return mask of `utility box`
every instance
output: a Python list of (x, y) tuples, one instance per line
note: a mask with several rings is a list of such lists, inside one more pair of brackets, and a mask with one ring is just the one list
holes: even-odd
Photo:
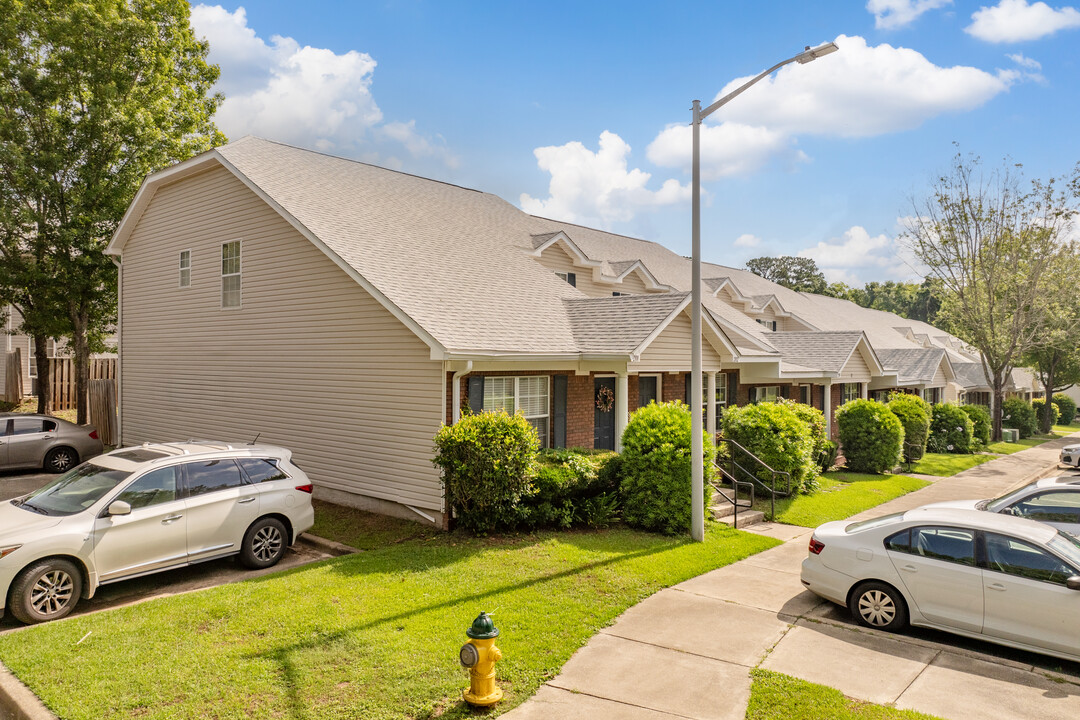
[(1016, 443), (1019, 439), (1019, 430), (1010, 428), (1002, 428), (1002, 440), (1005, 442)]

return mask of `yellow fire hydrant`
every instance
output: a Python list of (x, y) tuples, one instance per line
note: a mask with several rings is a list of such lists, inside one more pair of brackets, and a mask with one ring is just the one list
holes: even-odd
[(463, 691), (464, 700), (472, 705), (484, 707), (494, 705), (502, 698), (503, 692), (495, 683), (494, 664), (502, 658), (502, 651), (493, 644), (499, 634), (487, 612), (481, 612), (466, 632), (469, 639), (462, 647), (459, 654), (460, 663), (470, 671), (470, 687)]

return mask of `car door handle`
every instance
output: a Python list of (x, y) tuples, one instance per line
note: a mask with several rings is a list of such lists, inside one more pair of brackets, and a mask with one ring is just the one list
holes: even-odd
[(1005, 591), (1006, 587), (1000, 583), (992, 583), (985, 586), (989, 589), (999, 591)]
[(899, 568), (902, 570), (908, 572), (913, 573), (917, 572), (917, 568), (915, 566), (908, 564), (909, 565), (904, 565)]
[(254, 497), (249, 497), (238, 500), (238, 504), (245, 504), (253, 502), (256, 498)]
[(182, 518), (184, 516), (181, 514), (174, 515), (168, 516), (162, 520), (162, 524), (169, 524), (177, 520)]

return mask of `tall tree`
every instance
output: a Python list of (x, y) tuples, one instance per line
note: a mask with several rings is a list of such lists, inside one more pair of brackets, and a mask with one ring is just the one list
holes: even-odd
[[(1042, 332), (1032, 348), (1025, 354), (1023, 361), (1031, 366), (1044, 389), (1048, 409), (1050, 400), (1054, 394), (1080, 382), (1080, 295), (1075, 292), (1076, 279), (1080, 274), (1080, 260), (1075, 247), (1070, 246), (1068, 252), (1048, 270), (1044, 292), (1039, 296), (1045, 317)], [(1042, 433), (1049, 433), (1052, 428), (1052, 412), (1046, 411), (1040, 419)]]
[(1020, 166), (1006, 166), (984, 175), (980, 160), (958, 154), (949, 173), (936, 180), (928, 199), (913, 201), (914, 212), (903, 237), (913, 252), (941, 282), (947, 294), (941, 312), (954, 333), (980, 351), (984, 373), (993, 395), (993, 432), (996, 440), (1001, 436), (1001, 411), (1005, 387), (1013, 368), (1022, 355), (1037, 346), (1046, 324), (1045, 306), (1040, 300), (1047, 287), (1048, 270), (1069, 252), (1061, 242), (1076, 213), (1075, 200), (1060, 189), (1060, 180), (1023, 182)]
[(0, 276), (10, 295), (33, 296), (35, 309), (61, 318), (75, 354), (79, 423), (85, 423), (89, 354), (95, 340), (108, 332), (116, 315), (116, 267), (102, 252), (145, 175), (222, 143), (224, 139), (211, 120), (222, 96), (209, 94), (219, 70), (206, 62), (208, 44), (196, 38), (190, 25), (190, 5), (184, 0), (0, 0), (0, 173), (6, 190), (0, 193), (0, 250), (4, 263), (23, 270)]
[(813, 259), (793, 256), (780, 256), (754, 258), (747, 261), (746, 268), (753, 273), (796, 291), (823, 294), (827, 288), (826, 280)]

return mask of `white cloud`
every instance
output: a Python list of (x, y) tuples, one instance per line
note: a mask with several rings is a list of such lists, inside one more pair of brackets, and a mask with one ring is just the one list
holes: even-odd
[(1041, 63), (1025, 56), (1021, 53), (1017, 53), (1015, 54), (1008, 54), (1007, 57), (1020, 66), (1027, 69), (1035, 71), (1040, 71), (1042, 68)]
[(872, 236), (862, 226), (853, 226), (840, 237), (820, 242), (815, 246), (798, 252), (797, 256), (813, 258), (829, 282), (842, 282), (859, 285), (872, 280), (895, 280), (910, 281), (920, 277), (920, 273), (913, 267), (914, 263), (906, 255), (905, 249), (894, 239), (884, 234)]
[(734, 240), (733, 244), (735, 247), (750, 248), (756, 247), (762, 242), (760, 238), (752, 234), (746, 233), (748, 234), (743, 234)]
[[(702, 174), (705, 179), (750, 173), (776, 158), (790, 165), (809, 159), (795, 145), (799, 135), (865, 137), (910, 130), (939, 115), (974, 110), (1028, 76), (1014, 69), (992, 73), (968, 66), (940, 67), (916, 51), (884, 44), (869, 47), (864, 38), (841, 36), (835, 39), (840, 51), (807, 65), (790, 64), (762, 81), (708, 118), (702, 129)], [(659, 166), (689, 169), (691, 149), (689, 126), (672, 124), (661, 131), (648, 148), (648, 159)], [(713, 99), (718, 99), (746, 82), (751, 76), (731, 80)]]
[(673, 179), (666, 180), (656, 191), (645, 188), (652, 175), (639, 169), (628, 169), (627, 158), (632, 148), (617, 134), (605, 131), (600, 135), (599, 148), (595, 153), (577, 141), (560, 146), (539, 147), (533, 150), (540, 168), (551, 174), (547, 199), (534, 198), (525, 193), (520, 196), (521, 208), (529, 213), (574, 222), (590, 222), (607, 228), (614, 222), (631, 220), (639, 209), (685, 202), (690, 198), (690, 188)]
[(210, 42), (209, 60), (222, 68), (217, 87), (226, 97), (214, 120), (232, 138), (253, 134), (288, 143), (356, 156), (362, 154), (373, 160), (389, 153), (372, 153), (372, 146), (403, 147), (413, 158), (436, 157), (451, 166), (455, 160), (443, 145), (417, 134), (412, 121), (383, 124), (383, 115), (370, 90), (377, 62), (368, 54), (354, 50), (339, 54), (327, 49), (300, 45), (294, 38), (275, 35), (265, 42), (248, 24), (243, 6), (230, 13), (221, 6), (197, 5), (192, 8), (191, 21), (196, 33)]
[(875, 27), (879, 29), (896, 29), (906, 26), (928, 11), (951, 4), (952, 0), (869, 0), (866, 6), (867, 10), (875, 15)]
[(1080, 27), (1080, 12), (1072, 7), (1054, 9), (1042, 1), (1030, 4), (1025, 0), (1000, 0), (997, 6), (989, 7), (983, 6), (972, 15), (972, 23), (964, 31), (977, 38), (988, 42), (999, 43), (1028, 41), (1042, 38), (1062, 30)]

